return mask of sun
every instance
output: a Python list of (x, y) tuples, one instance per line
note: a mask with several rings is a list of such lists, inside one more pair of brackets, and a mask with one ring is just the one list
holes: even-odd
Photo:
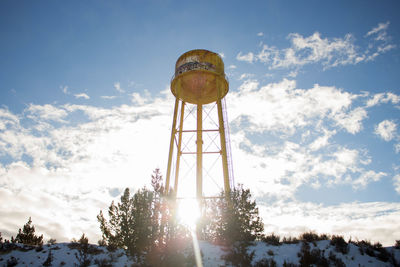
[(178, 205), (178, 218), (179, 222), (188, 227), (193, 231), (196, 227), (197, 222), (200, 216), (199, 205), (196, 199), (180, 199)]

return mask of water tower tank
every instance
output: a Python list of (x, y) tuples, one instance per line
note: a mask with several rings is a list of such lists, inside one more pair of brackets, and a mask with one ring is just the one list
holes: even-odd
[(208, 104), (224, 97), (227, 93), (229, 89), (228, 83), (224, 71), (224, 64), (220, 56), (216, 53), (207, 50), (199, 49), (195, 49), (187, 52), (180, 56), (177, 61), (175, 67), (175, 72), (171, 84), (171, 90), (174, 96), (185, 102), (199, 105)]

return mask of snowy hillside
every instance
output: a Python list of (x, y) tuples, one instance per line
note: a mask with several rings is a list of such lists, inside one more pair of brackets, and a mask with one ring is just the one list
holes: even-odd
[[(334, 245), (328, 240), (311, 242), (299, 242), (295, 244), (281, 244), (277, 246), (269, 245), (261, 241), (255, 242), (247, 248), (248, 254), (255, 252), (251, 263), (255, 266), (276, 266), (283, 266), (285, 262), (287, 266), (307, 266), (311, 263), (317, 266), (397, 266), (400, 261), (400, 250), (393, 247), (371, 249), (371, 247), (358, 245), (354, 243), (349, 243), (345, 251), (339, 252), (341, 248)], [(21, 244), (2, 244), (4, 245), (0, 252), (0, 266), (81, 266), (84, 261), (90, 266), (130, 266), (135, 262), (125, 255), (125, 251), (121, 250), (109, 251), (107, 248), (94, 245), (90, 245), (88, 250), (82, 251), (77, 243), (60, 243), (52, 245), (45, 245), (41, 247), (25, 246)], [(221, 257), (227, 253), (222, 247), (210, 244), (201, 240), (199, 245), (202, 253), (203, 266), (230, 266)]]

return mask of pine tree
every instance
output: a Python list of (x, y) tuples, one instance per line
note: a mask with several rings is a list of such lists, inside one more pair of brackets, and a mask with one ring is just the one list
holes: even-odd
[(162, 186), (156, 188), (159, 192), (151, 191), (145, 188), (139, 190), (130, 198), (129, 188), (125, 189), (124, 193), (121, 197), (121, 201), (116, 206), (113, 201), (108, 210), (108, 220), (103, 216), (102, 210), (97, 217), (99, 222), (103, 240), (110, 246), (114, 247), (127, 249), (131, 255), (141, 255), (144, 251), (148, 251), (157, 240), (161, 241), (160, 232), (161, 214), (161, 198), (160, 194)]
[(132, 227), (132, 233), (133, 237), (131, 247), (130, 245), (131, 253), (134, 254), (141, 253), (149, 250), (151, 246), (153, 241), (152, 230), (152, 211), (153, 197), (153, 193), (145, 188), (143, 188), (136, 193), (133, 197), (133, 205), (132, 218), (133, 222)]
[(130, 197), (130, 193), (127, 187), (121, 197), (121, 202), (116, 205), (112, 202), (108, 210), (108, 215), (109, 219), (107, 222), (101, 210), (97, 218), (100, 224), (100, 228), (102, 232), (102, 237), (107, 243), (111, 247), (121, 248), (128, 249), (128, 247), (132, 242), (132, 232), (131, 228), (132, 224), (132, 200)]
[(262, 236), (263, 228), (263, 224), (261, 219), (259, 216), (259, 212), (255, 201), (253, 200), (249, 189), (244, 189), (242, 185), (240, 185), (232, 190), (228, 199), (221, 193), (220, 198), (211, 203), (211, 210), (214, 215), (211, 219), (210, 225), (208, 227), (209, 231), (211, 232), (213, 241), (227, 245), (231, 245), (236, 241), (242, 241), (246, 242), (258, 239)]
[(15, 242), (18, 243), (22, 243), (28, 245), (37, 245), (42, 246), (43, 244), (43, 235), (39, 236), (35, 235), (35, 227), (30, 225), (33, 223), (30, 216), (29, 219), (27, 223), (23, 226), (23, 230), (19, 229), (19, 231), (17, 235), (16, 234)]
[(152, 231), (151, 235), (153, 239), (153, 243), (158, 247), (164, 244), (164, 235), (165, 229), (164, 231), (165, 224), (164, 222), (165, 216), (163, 217), (164, 209), (165, 211), (164, 191), (164, 187), (162, 181), (162, 176), (159, 169), (155, 169), (151, 177), (151, 183), (153, 190), (153, 202), (152, 207), (153, 211), (151, 219), (151, 231)]

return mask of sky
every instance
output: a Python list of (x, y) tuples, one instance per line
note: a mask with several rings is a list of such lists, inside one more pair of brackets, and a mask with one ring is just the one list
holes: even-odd
[(201, 48), (219, 53), (223, 59), (230, 89), (226, 97), (235, 181), (250, 189), (258, 204), (265, 226), (265, 232), (285, 236), (296, 236), (305, 231), (343, 235), (347, 238), (378, 241), (388, 246), (400, 238), (400, 89), (400, 22), (398, 1), (130, 1), (18, 1), (0, 0), (0, 231), (4, 237), (15, 236), (30, 215), (38, 233), (61, 242), (77, 238), (84, 232), (94, 244), (101, 236), (96, 216), (100, 210), (106, 210), (113, 199), (117, 200), (126, 187), (136, 190), (150, 183), (150, 176), (157, 167), (165, 177), (168, 155), (174, 100), (169, 88), (176, 60), (186, 51)]

